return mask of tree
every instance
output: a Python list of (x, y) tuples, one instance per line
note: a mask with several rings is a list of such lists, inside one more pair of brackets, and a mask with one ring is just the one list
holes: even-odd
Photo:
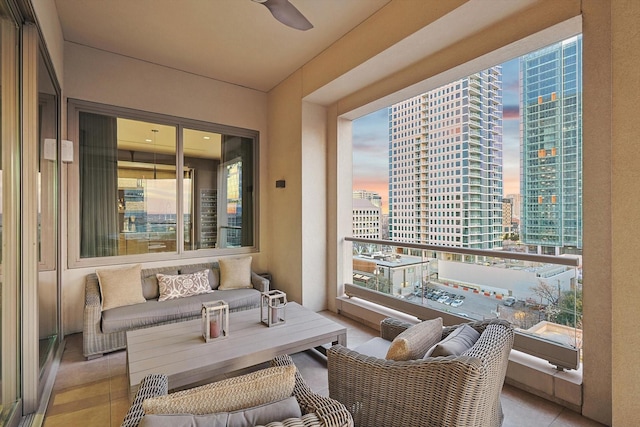
[(559, 313), (557, 317), (557, 323), (570, 326), (574, 326), (582, 330), (582, 315), (583, 311), (582, 306), (582, 289), (577, 289), (575, 292), (571, 290), (563, 292), (559, 307)]
[(546, 305), (557, 305), (559, 298), (560, 294), (559, 289), (542, 280), (538, 280), (538, 286), (530, 288), (533, 293), (538, 296), (542, 299), (543, 303), (546, 302), (545, 306)]
[(539, 280), (538, 286), (531, 288), (532, 292), (540, 298), (546, 306), (544, 309), (546, 320), (556, 323), (573, 327), (582, 328), (582, 289), (562, 291), (549, 283)]

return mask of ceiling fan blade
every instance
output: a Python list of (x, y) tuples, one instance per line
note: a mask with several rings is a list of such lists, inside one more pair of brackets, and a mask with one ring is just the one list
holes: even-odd
[(296, 7), (287, 0), (252, 0), (264, 5), (278, 21), (288, 26), (296, 29), (305, 31), (314, 27)]

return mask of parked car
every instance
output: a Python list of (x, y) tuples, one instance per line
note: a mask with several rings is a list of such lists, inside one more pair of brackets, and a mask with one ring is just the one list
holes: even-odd
[(441, 296), (437, 299), (437, 302), (442, 303), (446, 303), (446, 302), (449, 298), (449, 296), (445, 295)]
[(463, 304), (464, 301), (460, 299), (457, 299), (453, 301), (449, 304), (453, 307), (458, 307)]
[(516, 301), (516, 298), (514, 297), (507, 297), (507, 298), (503, 300), (503, 305), (508, 306), (510, 307), (514, 305)]

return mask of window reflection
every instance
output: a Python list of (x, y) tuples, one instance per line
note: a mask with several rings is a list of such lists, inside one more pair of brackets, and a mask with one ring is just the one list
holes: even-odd
[[(186, 128), (79, 111), (80, 255), (85, 258), (165, 252), (174, 252), (221, 248), (235, 248), (253, 245), (253, 191), (254, 139), (204, 130)], [(182, 162), (178, 162), (178, 141), (181, 134)], [(177, 174), (177, 165), (181, 163), (182, 171)]]

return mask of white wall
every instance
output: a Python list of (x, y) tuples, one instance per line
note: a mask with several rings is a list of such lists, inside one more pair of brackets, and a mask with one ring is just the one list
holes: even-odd
[[(64, 73), (65, 97), (78, 99), (122, 107), (256, 130), (260, 132), (260, 224), (264, 224), (268, 216), (269, 202), (263, 189), (267, 182), (267, 168), (266, 149), (269, 144), (267, 134), (267, 95), (264, 93), (168, 68), (67, 42), (64, 46)], [(96, 268), (63, 269), (62, 275), (63, 307), (63, 323), (66, 333), (82, 331), (84, 296), (84, 277)], [(253, 268), (257, 271), (267, 271), (269, 241), (265, 226), (260, 226), (260, 253), (253, 255)], [(177, 264), (176, 260), (161, 262), (145, 263), (143, 267)], [(196, 263), (202, 259), (182, 259), (179, 263)], [(63, 187), (63, 200), (75, 196), (67, 194), (67, 185)], [(63, 251), (63, 265), (67, 266), (66, 245)], [(76, 225), (68, 224), (70, 230)]]
[(302, 168), (304, 172), (302, 176), (302, 210), (303, 214), (302, 243), (303, 259), (315, 259), (314, 263), (305, 263), (305, 267), (302, 271), (303, 305), (315, 311), (327, 309), (327, 240), (326, 236), (327, 218), (326, 152), (327, 146), (327, 113), (325, 108), (311, 103), (303, 103), (302, 107), (303, 123), (302, 146)]
[(525, 269), (517, 269), (473, 264), (442, 260), (438, 260), (438, 277), (440, 281), (451, 281), (465, 284), (479, 285), (483, 289), (501, 294), (511, 295), (520, 300), (525, 300), (530, 297), (537, 298), (532, 289), (538, 286), (540, 281), (546, 282), (555, 289), (559, 279), (562, 291), (571, 290), (571, 279), (575, 277), (575, 270), (568, 270), (548, 278), (538, 278), (536, 273)]

